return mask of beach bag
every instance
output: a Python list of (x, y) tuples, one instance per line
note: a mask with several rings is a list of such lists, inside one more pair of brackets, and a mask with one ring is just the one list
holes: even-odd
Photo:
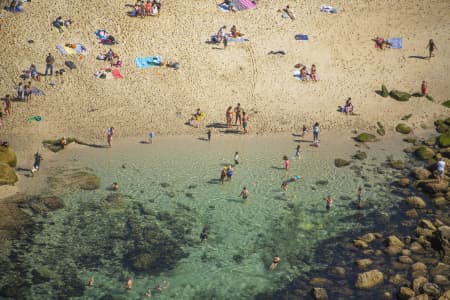
[(65, 65), (70, 69), (73, 70), (71, 69), (76, 69), (76, 65), (71, 61), (65, 61)]

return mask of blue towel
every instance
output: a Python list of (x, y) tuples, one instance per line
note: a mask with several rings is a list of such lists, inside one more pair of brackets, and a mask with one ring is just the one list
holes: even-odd
[(402, 47), (402, 39), (401, 37), (399, 38), (392, 38), (388, 39), (388, 42), (392, 44), (392, 47), (391, 48), (397, 49), (401, 49)]
[(296, 40), (309, 40), (309, 39), (308, 35), (302, 34), (297, 34), (295, 37)]
[(219, 5), (218, 6), (219, 10), (223, 12), (229, 12), (229, 8), (227, 4), (223, 3)]
[(67, 56), (67, 53), (62, 45), (57, 45), (56, 47), (61, 54), (63, 56)]
[(156, 66), (160, 66), (162, 58), (159, 56), (150, 56), (148, 57), (136, 58), (135, 61), (136, 66), (139, 68), (147, 68)]

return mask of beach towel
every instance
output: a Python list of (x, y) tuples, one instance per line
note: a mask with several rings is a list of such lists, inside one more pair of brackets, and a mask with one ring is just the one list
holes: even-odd
[(227, 41), (230, 43), (231, 42), (241, 43), (245, 42), (249, 42), (250, 40), (248, 38), (242, 37), (235, 38), (231, 37), (227, 37)]
[(76, 65), (71, 61), (65, 61), (65, 65), (70, 69), (73, 70), (71, 69), (76, 69)]
[(123, 76), (118, 69), (115, 69), (107, 67), (108, 68), (103, 68), (100, 70), (105, 72), (101, 72), (98, 74), (106, 74), (106, 77), (100, 77), (98, 76), (96, 77), (108, 79), (109, 78), (119, 79), (123, 79)]
[(326, 5), (322, 5), (320, 8), (321, 13), (322, 12), (333, 13), (338, 13), (337, 8), (335, 8), (331, 6)]
[(293, 73), (293, 77), (298, 80), (302, 80), (301, 76), (300, 75), (300, 70), (294, 70)]
[(252, 9), (256, 9), (256, 4), (251, 0), (233, 0), (232, 2), (235, 9), (239, 11), (243, 10)]
[(57, 50), (59, 51), (62, 56), (67, 56), (67, 53), (64, 46), (60, 45), (56, 45)]
[(401, 49), (402, 47), (402, 38), (400, 37), (398, 38), (392, 38), (386, 40), (393, 45), (390, 47), (396, 49)]
[(75, 45), (75, 49), (74, 49), (78, 55), (86, 55), (88, 52), (87, 48), (82, 44), (80, 43), (76, 43)]
[(296, 40), (309, 40), (309, 39), (308, 35), (302, 34), (297, 34), (295, 37)]
[(139, 68), (147, 68), (151, 67), (160, 66), (161, 64), (162, 58), (159, 56), (150, 56), (148, 57), (136, 58), (135, 61), (136, 66)]
[(221, 12), (229, 12), (230, 10), (229, 11), (229, 6), (227, 4), (223, 3), (221, 4), (219, 4), (218, 7)]
[(43, 96), (45, 95), (43, 91), (35, 87), (32, 87), (31, 91), (33, 95), (38, 96)]
[(26, 120), (31, 121), (36, 121), (38, 122), (42, 120), (42, 117), (40, 116), (32, 116), (30, 117)]
[(107, 31), (102, 29), (98, 29), (100, 30), (96, 30), (95, 33), (96, 37), (100, 40), (107, 38), (108, 34), (109, 35)]

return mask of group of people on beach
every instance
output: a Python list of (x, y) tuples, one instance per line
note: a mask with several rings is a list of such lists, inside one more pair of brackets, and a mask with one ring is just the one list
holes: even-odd
[(158, 15), (161, 9), (161, 1), (159, 0), (149, 0), (145, 1), (141, 0), (143, 1), (137, 1), (133, 7), (133, 10), (131, 14), (132, 16), (144, 18), (146, 16), (153, 16)]
[(225, 48), (226, 48), (228, 44), (228, 40), (231, 38), (239, 38), (243, 36), (244, 36), (244, 34), (238, 31), (236, 25), (232, 25), (230, 32), (226, 32), (227, 27), (228, 26), (224, 25), (219, 28), (217, 34), (212, 37), (212, 42), (218, 44), (219, 44), (223, 43), (224, 47)]
[(299, 63), (295, 65), (295, 69), (296, 68), (300, 70), (300, 74), (299, 74), (301, 82), (302, 81), (315, 81), (313, 82), (319, 81), (319, 77), (315, 63), (314, 65), (313, 63), (310, 69), (308, 69), (305, 64)]
[(237, 104), (234, 108), (234, 110), (232, 106), (230, 106), (227, 108), (225, 116), (226, 120), (226, 128), (228, 129), (232, 127), (233, 125), (233, 119), (234, 121), (234, 126), (238, 126), (238, 127), (242, 126), (243, 130), (243, 134), (248, 133), (247, 129), (249, 117), (247, 112), (244, 111), (239, 102)]

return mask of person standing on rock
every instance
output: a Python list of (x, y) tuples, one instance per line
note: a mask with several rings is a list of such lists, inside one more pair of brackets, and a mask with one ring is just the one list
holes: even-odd
[(109, 127), (107, 130), (107, 142), (109, 147), (111, 147), (111, 144), (113, 135), (114, 127)]
[(437, 176), (438, 182), (441, 182), (444, 177), (445, 170), (446, 164), (443, 158), (441, 158), (437, 163)]

